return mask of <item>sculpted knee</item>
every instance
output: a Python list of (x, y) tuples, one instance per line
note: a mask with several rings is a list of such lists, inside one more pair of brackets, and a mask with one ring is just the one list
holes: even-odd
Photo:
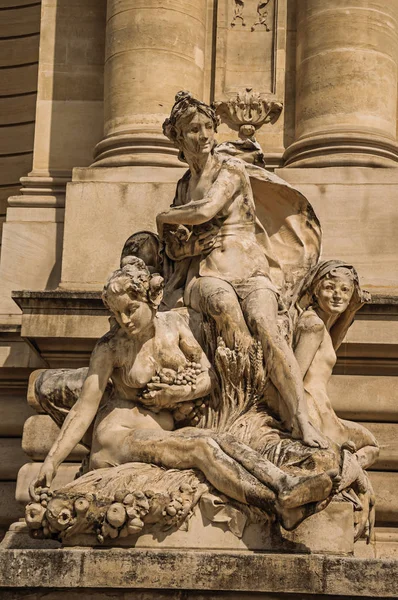
[(214, 453), (214, 447), (216, 444), (213, 439), (207, 436), (195, 440), (195, 453), (200, 463), (208, 465)]
[(228, 291), (220, 289), (213, 293), (211, 297), (207, 299), (207, 310), (209, 314), (213, 317), (219, 317), (221, 316), (225, 318), (233, 315), (235, 311), (240, 309), (238, 301), (234, 294)]

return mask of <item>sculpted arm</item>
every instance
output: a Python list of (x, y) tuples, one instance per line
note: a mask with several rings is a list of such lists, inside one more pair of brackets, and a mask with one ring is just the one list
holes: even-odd
[(371, 295), (365, 290), (361, 290), (355, 289), (352, 299), (348, 308), (344, 313), (332, 327), (330, 333), (334, 349), (336, 350), (340, 347), (347, 332), (354, 320), (356, 312), (366, 303), (371, 301)]
[(324, 338), (325, 328), (323, 322), (314, 314), (308, 313), (303, 315), (298, 324), (296, 334), (296, 343), (294, 353), (302, 374), (303, 380)]
[(160, 235), (162, 236), (162, 229), (164, 224), (187, 225), (199, 225), (210, 220), (231, 202), (236, 193), (239, 189), (242, 182), (242, 174), (240, 168), (223, 168), (210, 188), (202, 200), (196, 201), (192, 201), (183, 205), (173, 207), (157, 216), (157, 223)]
[(40, 485), (49, 487), (59, 466), (67, 457), (73, 449), (81, 440), (91, 424), (97, 412), (103, 394), (113, 367), (111, 354), (106, 344), (100, 342), (92, 353), (88, 373), (83, 385), (79, 399), (69, 412), (56, 440), (53, 445), (41, 469), (38, 477), (31, 487), (32, 498), (36, 495), (34, 489)]
[(184, 241), (178, 237), (178, 232), (169, 229), (165, 229), (164, 234), (165, 248), (167, 256), (172, 260), (178, 261), (200, 255), (214, 248), (217, 241), (216, 236), (218, 229), (215, 227), (197, 234), (190, 232), (182, 226), (178, 226), (186, 230), (187, 234), (187, 239)]

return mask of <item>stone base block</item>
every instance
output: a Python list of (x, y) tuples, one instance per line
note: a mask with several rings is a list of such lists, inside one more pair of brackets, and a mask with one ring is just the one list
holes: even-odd
[(204, 598), (221, 599), (286, 599), (347, 598), (396, 598), (398, 593), (398, 562), (390, 560), (368, 560), (337, 556), (212, 551), (133, 549), (83, 549), (76, 548), (55, 550), (0, 550), (0, 577), (1, 597), (9, 599), (28, 597), (32, 600), (56, 598), (70, 599), (76, 597), (93, 600), (97, 598), (130, 598), (145, 600), (168, 598), (183, 600)]
[[(178, 530), (170, 531), (160, 531), (155, 528), (153, 532), (144, 533), (138, 536), (132, 536), (115, 540), (105, 540), (105, 546), (111, 546), (132, 547), (146, 549), (150, 548), (208, 550), (256, 551), (304, 553), (322, 553), (348, 555), (354, 553), (353, 524), (353, 514), (352, 505), (345, 503), (331, 503), (327, 509), (307, 519), (294, 531), (288, 532), (276, 524), (250, 524), (245, 527), (242, 538), (238, 538), (229, 529), (226, 523), (216, 522), (211, 522), (196, 509), (195, 513), (189, 521), (189, 531)], [(70, 539), (67, 545), (92, 547), (98, 545), (95, 535), (79, 535)]]
[[(153, 531), (136, 536), (114, 540), (108, 539), (101, 548), (114, 547), (149, 549), (178, 549), (182, 548), (196, 550), (222, 551), (227, 550), (243, 552), (258, 551), (289, 553), (318, 553), (346, 555), (352, 555), (354, 551), (353, 526), (353, 516), (352, 505), (345, 503), (331, 503), (328, 508), (304, 521), (295, 531), (288, 532), (276, 524), (250, 524), (245, 527), (242, 538), (239, 538), (231, 532), (226, 523), (211, 522), (197, 509), (189, 521), (188, 531), (178, 530), (160, 531), (155, 527)], [(57, 541), (32, 539), (23, 519), (16, 523), (12, 524), (1, 545), (1, 549), (30, 549), (61, 548)], [(99, 543), (94, 535), (80, 534), (70, 538), (64, 546), (83, 547), (96, 547)]]
[[(75, 169), (72, 183), (68, 184), (66, 200), (65, 231), (62, 262), (62, 277), (60, 287), (67, 290), (101, 290), (104, 282), (112, 271), (119, 266), (121, 252), (125, 241), (133, 233), (140, 230), (156, 231), (155, 214), (168, 208), (173, 200), (177, 181), (184, 174), (184, 168), (150, 167), (120, 167), (116, 169), (101, 168)], [(85, 256), (84, 261), (80, 261), (77, 269), (76, 256)]]

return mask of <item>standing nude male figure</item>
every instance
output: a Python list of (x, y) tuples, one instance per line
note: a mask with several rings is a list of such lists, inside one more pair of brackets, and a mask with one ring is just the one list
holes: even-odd
[[(213, 318), (226, 344), (233, 349), (236, 333), (250, 341), (252, 335), (261, 342), (270, 378), (280, 394), (288, 410), (293, 433), (310, 446), (326, 448), (328, 443), (309, 421), (305, 399), (301, 372), (291, 349), (278, 329), (278, 291), (270, 279), (270, 268), (262, 246), (257, 241), (255, 231), (256, 214), (252, 190), (243, 162), (237, 159), (214, 153), (215, 142), (214, 137), (217, 123), (215, 113), (209, 106), (192, 98), (190, 94), (181, 92), (164, 127), (164, 132), (176, 144), (189, 166), (189, 172), (178, 182), (176, 198), (173, 207), (157, 216), (159, 235), (166, 241), (166, 252), (173, 261), (189, 260), (185, 285), (185, 303), (197, 311)], [(177, 236), (169, 231), (173, 225), (188, 228), (189, 244), (181, 244)]]

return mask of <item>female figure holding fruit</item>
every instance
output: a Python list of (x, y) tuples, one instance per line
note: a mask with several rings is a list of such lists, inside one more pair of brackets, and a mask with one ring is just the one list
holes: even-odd
[[(293, 528), (304, 518), (318, 509), (318, 503), (327, 500), (333, 489), (334, 472), (302, 477), (288, 475), (250, 448), (228, 434), (217, 434), (213, 431), (188, 427), (176, 430), (172, 412), (185, 405), (193, 409), (193, 401), (207, 396), (212, 386), (212, 375), (208, 361), (181, 315), (174, 311), (158, 313), (157, 309), (162, 297), (162, 278), (156, 274), (151, 275), (141, 258), (133, 258), (126, 266), (112, 274), (104, 288), (103, 299), (112, 312), (116, 321), (115, 327), (99, 341), (91, 356), (89, 369), (78, 400), (69, 412), (59, 434), (44, 463), (37, 479), (31, 487), (31, 498), (38, 499), (38, 487), (49, 487), (58, 468), (94, 422), (90, 461), (90, 470), (112, 467), (132, 462), (142, 462), (174, 469), (199, 469), (217, 490), (240, 502), (258, 507), (278, 514), (287, 529)], [(110, 395), (104, 394), (109, 378), (114, 385)]]

